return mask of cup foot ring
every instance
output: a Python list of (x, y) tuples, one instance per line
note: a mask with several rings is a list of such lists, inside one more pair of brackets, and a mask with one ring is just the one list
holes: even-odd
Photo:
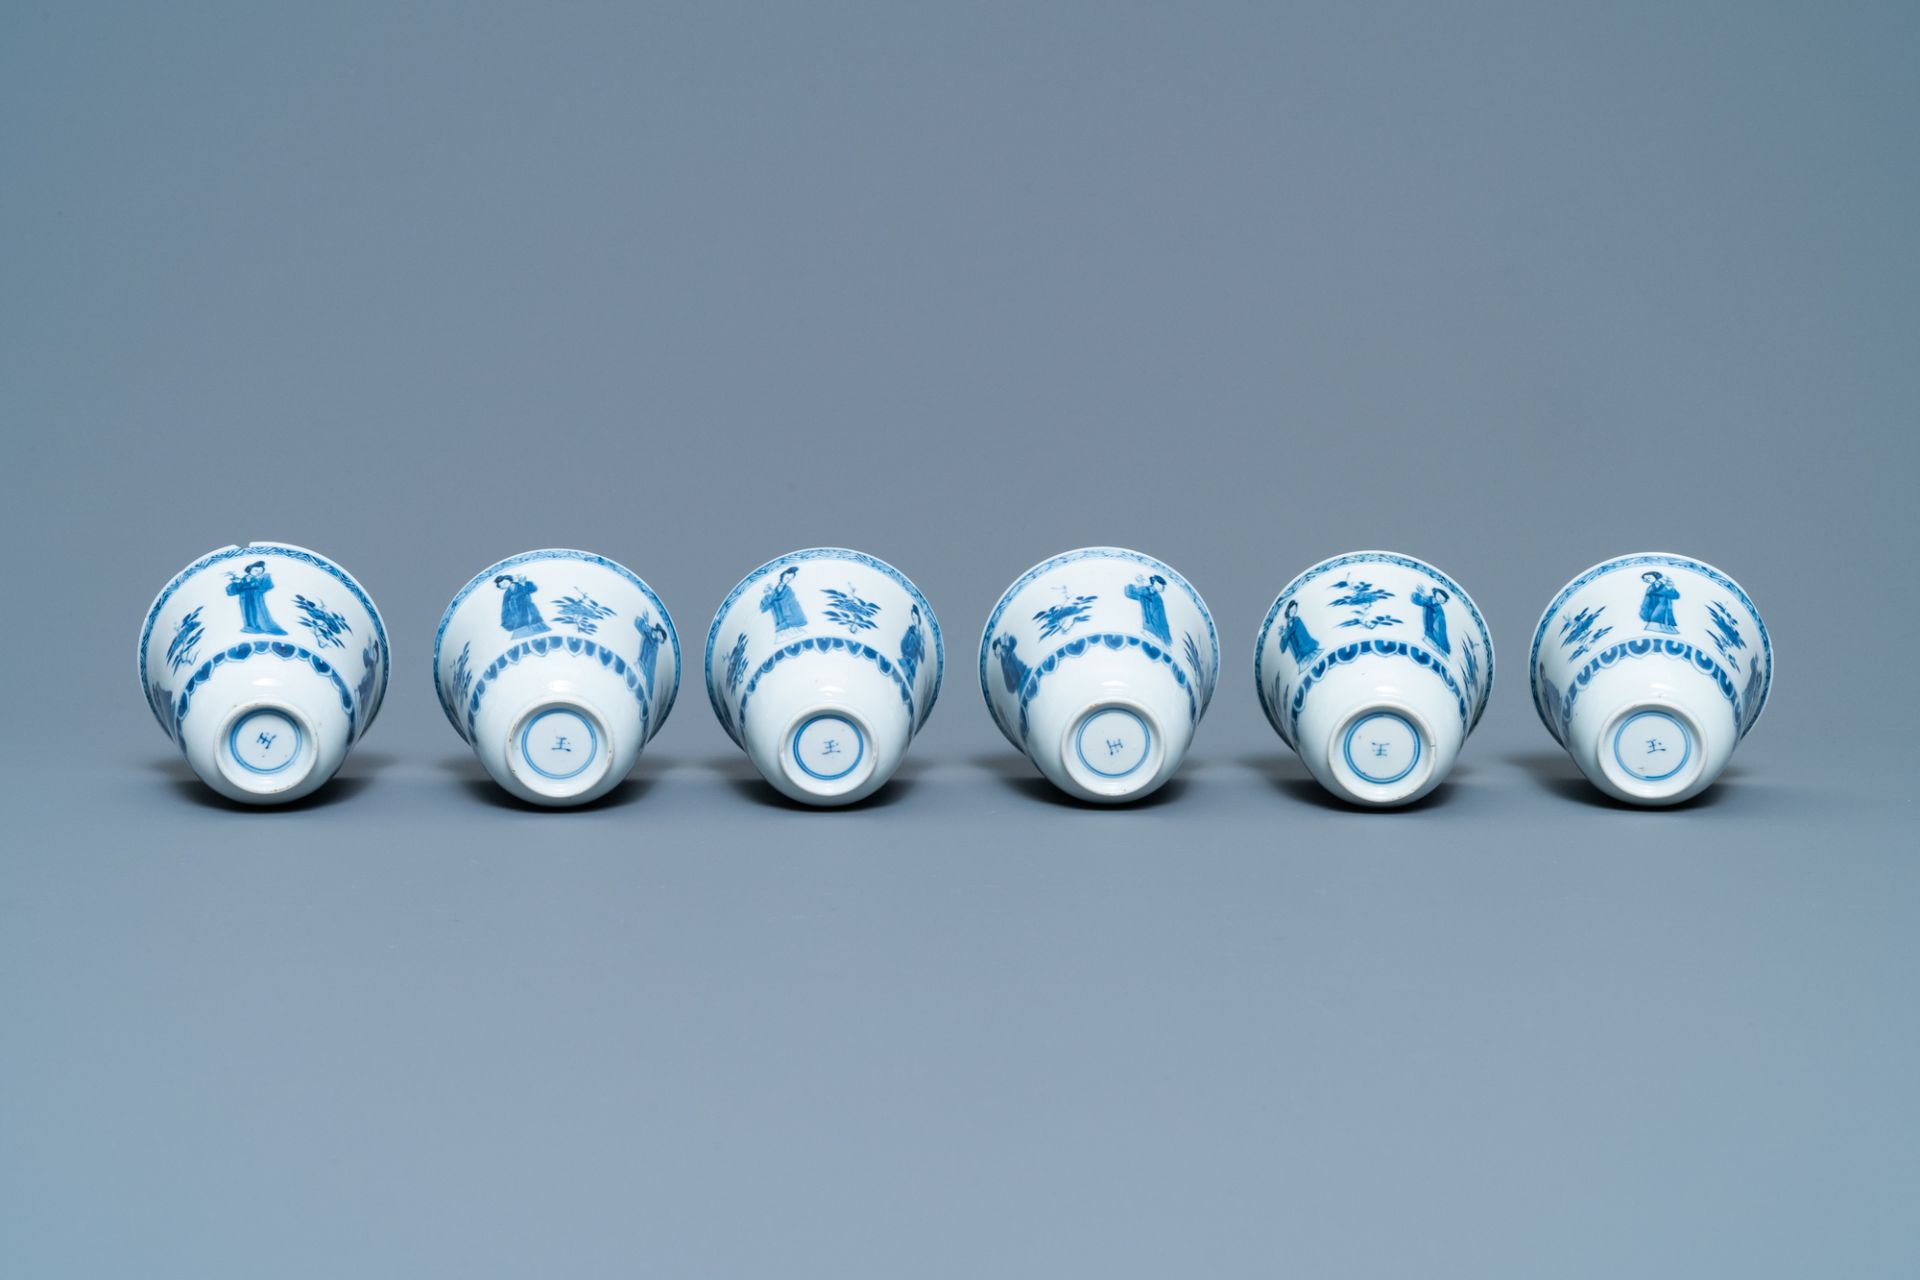
[(611, 767), (614, 742), (604, 719), (589, 706), (571, 701), (544, 701), (529, 708), (517, 717), (508, 731), (505, 754), (507, 765), (516, 781), (541, 798), (556, 801), (576, 798), (596, 788)]
[(1133, 703), (1109, 701), (1091, 705), (1067, 725), (1062, 744), (1062, 760), (1069, 778), (1093, 797), (1106, 800), (1125, 800), (1153, 789), (1159, 782), (1166, 749), (1166, 734), (1149, 711)]
[(1653, 702), (1630, 705), (1615, 714), (1602, 728), (1598, 744), (1598, 761), (1609, 782), (1628, 798), (1645, 801), (1671, 800), (1689, 791), (1698, 780), (1705, 761), (1707, 743), (1701, 726), (1692, 715), (1670, 703)]
[(778, 763), (788, 782), (809, 796), (832, 800), (861, 788), (872, 776), (876, 763), (872, 731), (862, 718), (843, 707), (817, 708), (796, 716), (784, 737)]
[(236, 708), (227, 719), (218, 739), (216, 763), (226, 781), (247, 794), (266, 797), (278, 796), (301, 787), (317, 764), (318, 744), (314, 729), (305, 716), (290, 705), (258, 701)]
[(1389, 805), (1404, 803), (1422, 795), (1432, 781), (1436, 762), (1436, 739), (1424, 719), (1405, 706), (1379, 705), (1358, 708), (1334, 728), (1325, 754), (1333, 791), (1358, 804)]

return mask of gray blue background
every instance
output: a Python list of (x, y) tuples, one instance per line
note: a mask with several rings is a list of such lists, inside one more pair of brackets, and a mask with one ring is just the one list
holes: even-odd
[[(0, 12), (0, 409), (7, 733), (0, 735), (0, 1274), (11, 1276), (1913, 1275), (1920, 1267), (1912, 712), (1914, 422), (1920, 406), (1920, 11), (1910, 4), (705, 6), (13, 5)], [(676, 714), (612, 802), (581, 813), (531, 813), (491, 789), (437, 710), (427, 657), (443, 604), (477, 568), (526, 547), (572, 544), (620, 558), (661, 591), (694, 658), (717, 601), (754, 564), (817, 542), (862, 547), (915, 577), (946, 627), (946, 693), (897, 781), (857, 812), (804, 812), (777, 801), (720, 733), (691, 669)], [(337, 557), (382, 605), (397, 664), (385, 711), (335, 784), (294, 812), (236, 811), (194, 783), (140, 701), (132, 644), (151, 595), (195, 555), (249, 538), (293, 540)], [(979, 625), (1004, 585), (1045, 554), (1096, 541), (1144, 548), (1187, 573), (1215, 608), (1227, 673), (1182, 779), (1133, 810), (1092, 812), (1054, 797), (991, 727), (972, 674)], [(1779, 661), (1773, 702), (1718, 789), (1681, 812), (1633, 812), (1598, 801), (1534, 719), (1522, 668), (1537, 613), (1568, 577), (1611, 553), (1693, 553), (1739, 577), (1767, 616)], [(1449, 785), (1413, 812), (1361, 815), (1324, 800), (1258, 713), (1251, 636), (1278, 587), (1319, 557), (1368, 545), (1420, 554), (1465, 583), (1492, 622), (1501, 660), (1491, 708)]]

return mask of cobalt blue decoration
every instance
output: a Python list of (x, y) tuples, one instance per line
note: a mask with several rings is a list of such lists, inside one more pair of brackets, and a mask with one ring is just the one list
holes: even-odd
[(920, 626), (922, 616), (917, 604), (911, 610), (908, 625), (901, 638), (899, 662), (910, 685), (915, 679), (920, 662), (925, 652), (925, 644)]
[(1091, 608), (1098, 600), (1097, 595), (1069, 594), (1068, 589), (1063, 586), (1057, 588), (1063, 598), (1059, 603), (1050, 604), (1034, 613), (1032, 619), (1042, 624), (1038, 637), (1043, 640), (1067, 633), (1091, 616)]
[(493, 583), (501, 592), (500, 626), (516, 639), (544, 633), (550, 630), (532, 597), (539, 589), (531, 580), (507, 573), (496, 576)]
[(1015, 579), (991, 612), (979, 649), (980, 688), (998, 728), (1055, 786), (1080, 799), (1110, 804), (1145, 796), (1175, 774), (1218, 681), (1219, 641), (1209, 612), (1190, 582), (1157, 558), (1119, 547), (1087, 547), (1050, 557)]
[(665, 628), (647, 616), (643, 615), (633, 619), (633, 624), (640, 635), (640, 647), (636, 664), (645, 683), (652, 689), (660, 647), (667, 637)]
[(992, 643), (992, 650), (999, 659), (1003, 682), (1008, 693), (1017, 695), (1025, 685), (1029, 670), (1028, 666), (1017, 654), (1017, 637), (1010, 634), (996, 638)]
[(1591, 610), (1583, 608), (1563, 620), (1560, 629), (1560, 641), (1562, 648), (1573, 650), (1567, 655), (1570, 661), (1585, 655), (1599, 641), (1614, 630), (1611, 625), (1601, 626), (1597, 625), (1606, 608), (1602, 606)]
[(1639, 614), (1647, 629), (1676, 635), (1680, 631), (1675, 620), (1673, 605), (1680, 597), (1680, 593), (1667, 576), (1659, 571), (1648, 571), (1640, 576), (1647, 584)]
[[(632, 570), (600, 554), (564, 548), (524, 551), (485, 568), (457, 591), (442, 617), (434, 642), (434, 679), (449, 720), (497, 784), (521, 801), (552, 806), (585, 804), (604, 795), (626, 778), (671, 712), (679, 684), (681, 649), (670, 618), (658, 596)], [(541, 584), (567, 584), (564, 593), (543, 596)], [(628, 618), (637, 647), (618, 638), (629, 633), (616, 619)]]
[[(175, 574), (151, 605), (141, 628), (138, 651), (143, 694), (149, 708), (199, 777), (224, 797), (250, 804), (282, 803), (305, 796), (329, 780), (372, 721), (384, 696), (389, 663), (385, 630), (369, 596), (342, 568), (317, 553), (280, 543), (255, 543), (216, 549)], [(283, 623), (289, 607), (306, 636), (295, 644)]]
[[(1270, 723), (1325, 788), (1352, 803), (1376, 807), (1415, 801), (1443, 781), (1486, 707), (1495, 674), (1491, 635), (1476, 605), (1454, 580), (1427, 562), (1392, 552), (1362, 551), (1333, 557), (1302, 572), (1278, 594), (1261, 628), (1254, 661), (1256, 685)], [(1404, 620), (1382, 606), (1397, 598), (1420, 610), (1419, 637), (1392, 638), (1381, 635), (1340, 644), (1340, 629), (1374, 633), (1404, 625)]]
[(307, 628), (314, 638), (315, 647), (320, 650), (329, 647), (345, 648), (344, 635), (352, 631), (344, 615), (329, 609), (321, 602), (296, 593), (293, 601), (302, 614), (299, 624)]
[(230, 572), (225, 594), (239, 598), (242, 615), (241, 631), (248, 634), (283, 635), (288, 633), (272, 618), (264, 597), (275, 587), (264, 560), (255, 560), (239, 573)]
[[(1597, 788), (1619, 800), (1646, 805), (1675, 804), (1696, 795), (1717, 779), (1738, 743), (1757, 721), (1770, 689), (1772, 658), (1769, 636), (1750, 597), (1726, 574), (1696, 559), (1667, 553), (1640, 553), (1608, 559), (1577, 576), (1555, 595), (1536, 630), (1529, 662), (1536, 708), (1545, 726)], [(1646, 634), (1607, 644), (1601, 617), (1636, 617)], [(1558, 645), (1544, 644), (1548, 634), (1559, 637)]]
[(1450, 597), (1446, 589), (1436, 586), (1429, 590), (1415, 589), (1409, 597), (1410, 602), (1423, 610), (1423, 625), (1425, 637), (1432, 647), (1443, 653), (1451, 652), (1445, 615), (1443, 606)]
[(1320, 643), (1313, 636), (1299, 615), (1300, 607), (1297, 600), (1288, 600), (1284, 607), (1284, 623), (1279, 641), (1281, 651), (1291, 656), (1297, 664), (1304, 665), (1320, 648)]
[(880, 610), (880, 606), (861, 597), (850, 584), (845, 591), (830, 587), (821, 589), (830, 604), (822, 613), (829, 621), (845, 627), (851, 633), (874, 629), (878, 626), (874, 620)]
[(166, 652), (166, 658), (170, 671), (177, 672), (194, 661), (198, 643), (205, 633), (200, 621), (204, 606), (196, 606), (180, 618)]
[(1164, 643), (1171, 643), (1171, 636), (1162, 593), (1167, 581), (1162, 575), (1155, 574), (1128, 584), (1124, 589), (1125, 596), (1138, 602), (1141, 609), (1143, 629)]
[(791, 583), (798, 572), (798, 566), (790, 566), (782, 571), (776, 580), (765, 587), (759, 606), (760, 611), (773, 614), (775, 634), (805, 627), (808, 621)]
[(869, 554), (824, 546), (795, 551), (762, 564), (733, 587), (716, 612), (708, 633), (705, 667), (710, 702), (721, 726), (771, 784), (790, 799), (813, 805), (849, 804), (869, 795), (889, 778), (938, 697), (943, 665), (940, 629), (923, 595), (900, 571)]
[(615, 611), (604, 606), (588, 594), (576, 587), (574, 595), (557, 597), (554, 602), (556, 623), (570, 626), (583, 635), (597, 634), (599, 622), (615, 616)]

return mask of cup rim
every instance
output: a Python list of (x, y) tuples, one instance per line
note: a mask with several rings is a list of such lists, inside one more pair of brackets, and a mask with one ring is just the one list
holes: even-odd
[(1528, 668), (1529, 694), (1537, 715), (1558, 741), (1559, 735), (1540, 706), (1539, 674), (1541, 645), (1550, 622), (1574, 593), (1589, 582), (1617, 569), (1641, 564), (1669, 566), (1702, 573), (1736, 596), (1756, 623), (1765, 667), (1758, 702), (1744, 728), (1736, 726), (1736, 742), (1741, 740), (1758, 724), (1768, 702), (1774, 668), (1774, 656), (1770, 634), (1760, 612), (1742, 586), (1728, 574), (1707, 562), (1677, 553), (1656, 551), (1646, 551), (1613, 556), (1593, 564), (1571, 579), (1555, 595), (1540, 616), (1529, 647)]

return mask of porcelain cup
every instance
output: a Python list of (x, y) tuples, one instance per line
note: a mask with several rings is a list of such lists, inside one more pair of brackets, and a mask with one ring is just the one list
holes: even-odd
[(628, 776), (644, 747), (665, 723), (678, 691), (681, 653), (673, 622), (657, 594), (630, 569), (601, 555), (573, 549), (543, 549), (517, 554), (484, 569), (455, 594), (440, 622), (434, 646), (434, 680), (443, 710), (497, 784), (521, 800), (548, 806), (577, 805), (604, 795)]
[(1331, 557), (1304, 571), (1283, 589), (1268, 612), (1256, 640), (1254, 670), (1260, 702), (1271, 724), (1326, 790), (1357, 805), (1388, 806), (1410, 803), (1431, 791), (1446, 777), (1487, 703), (1493, 682), (1494, 650), (1488, 628), (1472, 599), (1454, 580), (1423, 560), (1389, 551), (1361, 551)]
[(1529, 663), (1535, 707), (1547, 727), (1596, 787), (1619, 800), (1646, 805), (1674, 804), (1699, 794), (1722, 773), (1737, 743), (1758, 720), (1769, 692), (1773, 659), (1767, 630), (1747, 593), (1726, 574), (1696, 559), (1668, 553), (1639, 553), (1606, 560), (1577, 576), (1554, 597), (1535, 630)]
[(979, 658), (980, 686), (996, 725), (1048, 780), (1069, 794), (1091, 802), (1120, 802), (1144, 797), (1164, 784), (1177, 770), (1216, 688), (1219, 662), (1217, 635), (1206, 604), (1189, 582), (1166, 563), (1139, 552), (1115, 547), (1088, 547), (1053, 556), (1024, 573), (1001, 595), (982, 633)]
[(943, 673), (944, 645), (934, 611), (918, 588), (900, 571), (871, 555), (840, 548), (814, 548), (790, 552), (757, 568), (732, 589), (717, 611), (707, 637), (705, 667), (709, 698), (722, 727), (772, 785), (793, 800), (815, 805), (845, 805), (871, 795), (892, 775), (936, 701)]
[(203, 781), (230, 800), (259, 804), (283, 803), (309, 795), (333, 776), (378, 713), (390, 669), (387, 639), (379, 613), (361, 585), (341, 567), (316, 552), (284, 543), (259, 542), (219, 549), (193, 562), (167, 583), (146, 614), (139, 641), (139, 670), (148, 706)]

